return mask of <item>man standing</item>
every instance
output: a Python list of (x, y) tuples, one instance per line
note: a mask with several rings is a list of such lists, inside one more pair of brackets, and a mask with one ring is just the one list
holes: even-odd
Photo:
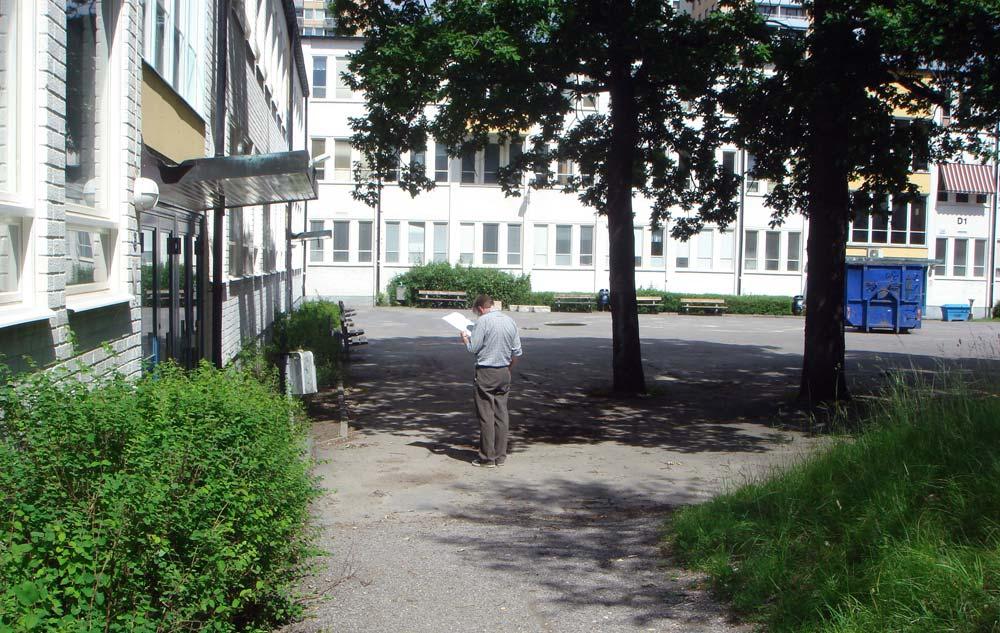
[(507, 403), (511, 380), (511, 371), (518, 357), (522, 355), (521, 343), (515, 322), (500, 311), (493, 311), (494, 301), (489, 295), (478, 295), (473, 306), (473, 312), (479, 317), (470, 334), (464, 329), (460, 335), (468, 350), (476, 355), (474, 390), (475, 409), (479, 420), (481, 433), (479, 455), (472, 465), (490, 468), (502, 465), (506, 461), (507, 442), (509, 423)]

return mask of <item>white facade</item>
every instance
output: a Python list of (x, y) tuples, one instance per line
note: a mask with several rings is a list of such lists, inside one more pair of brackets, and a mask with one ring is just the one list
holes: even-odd
[[(381, 241), (375, 223), (375, 211), (352, 198), (351, 163), (361, 157), (350, 148), (350, 117), (364, 116), (363, 98), (350, 92), (337, 77), (346, 67), (346, 56), (363, 43), (357, 38), (304, 38), (303, 47), (313, 84), (308, 131), (314, 155), (329, 154), (319, 181), (319, 200), (308, 204), (309, 230), (333, 230), (333, 237), (309, 243), (307, 294), (370, 301), (393, 277), (416, 263), (431, 261), (498, 268), (516, 274), (530, 274), (534, 291), (595, 292), (609, 286), (607, 221), (557, 188), (526, 193), (509, 199), (490, 180), (490, 164), (504, 164), (509, 147), (497, 147), (478, 152), (474, 161), (455, 158), (440, 163), (432, 139), (423, 160), (428, 176), (437, 180), (437, 188), (413, 198), (390, 182), (383, 191)], [(710, 227), (684, 244), (669, 238), (669, 226), (653, 231), (649, 226), (649, 202), (639, 197), (633, 201), (636, 220), (636, 286), (682, 293), (797, 295), (805, 292), (807, 223), (802, 216), (788, 217), (780, 227), (771, 228), (771, 211), (763, 204), (769, 182), (745, 180), (739, 219), (723, 233)], [(962, 239), (969, 239), (966, 267), (953, 265), (954, 247), (947, 268), (930, 271), (927, 315), (933, 319), (940, 312), (931, 308), (947, 303), (967, 303), (971, 297), (979, 315), (986, 304), (986, 269), (974, 249), (985, 246), (992, 201), (964, 204), (937, 202), (937, 169), (926, 169), (916, 176), (928, 195), (925, 208), (896, 213), (896, 231), (852, 230), (848, 254), (934, 260), (939, 239), (959, 240), (956, 254), (962, 255)], [(749, 171), (750, 156), (733, 148), (720, 149), (719, 162), (741, 172)], [(381, 288), (375, 289), (376, 241), (381, 245)], [(604, 94), (599, 96), (595, 107), (606, 107)], [(573, 167), (553, 165), (555, 173)]]

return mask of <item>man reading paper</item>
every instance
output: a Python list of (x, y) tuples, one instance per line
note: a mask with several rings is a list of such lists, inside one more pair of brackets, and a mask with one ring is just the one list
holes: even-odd
[(473, 465), (491, 468), (503, 465), (506, 459), (509, 422), (507, 401), (511, 382), (511, 370), (522, 351), (517, 326), (511, 318), (499, 311), (493, 311), (494, 301), (489, 295), (479, 295), (474, 302), (473, 311), (478, 317), (471, 334), (465, 329), (459, 335), (469, 351), (476, 355), (474, 390), (475, 410), (480, 423), (480, 447), (477, 460), (472, 461)]

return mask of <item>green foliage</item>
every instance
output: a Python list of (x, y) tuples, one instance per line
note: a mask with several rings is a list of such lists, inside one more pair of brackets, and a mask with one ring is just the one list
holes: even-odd
[(419, 290), (442, 290), (465, 291), (471, 302), (478, 294), (487, 294), (506, 305), (526, 303), (531, 293), (530, 276), (524, 275), (516, 276), (500, 270), (488, 268), (468, 268), (460, 266), (452, 267), (449, 263), (442, 262), (413, 267), (408, 271), (395, 276), (388, 284), (389, 297), (395, 304), (396, 290), (397, 286), (405, 286), (408, 305), (416, 305), (416, 298)]
[(998, 301), (993, 307), (991, 312), (992, 318), (996, 319), (1000, 319), (1000, 301)]
[(732, 600), (737, 608), (776, 632), (859, 633), (949, 631), (997, 631), (1000, 614), (1000, 400), (955, 389), (945, 396), (933, 396), (931, 388), (899, 385), (891, 390), (863, 432), (857, 438), (841, 440), (798, 465), (767, 480), (741, 487), (708, 503), (683, 510), (673, 518), (669, 534), (675, 552), (693, 566), (708, 572), (716, 588)]
[(672, 312), (680, 312), (681, 307), (680, 298), (717, 298), (725, 300), (728, 314), (763, 315), (781, 316), (791, 314), (792, 297), (784, 296), (750, 295), (690, 294), (678, 293), (664, 293), (664, 310)]
[(204, 365), (189, 374), (171, 365), (160, 365), (156, 373), (132, 384), (119, 377), (94, 380), (90, 385), (49, 372), (28, 376), (16, 385), (8, 374), (0, 375), (0, 571), (0, 631), (264, 631), (294, 611), (289, 592), (293, 567), (307, 551), (304, 536), (308, 503), (315, 493), (304, 451), (304, 418), (297, 406), (241, 369), (218, 371)]
[(330, 301), (304, 301), (296, 310), (289, 313), (282, 313), (275, 319), (271, 343), (266, 349), (266, 354), (270, 362), (276, 365), (283, 362), (283, 356), (290, 351), (299, 350), (308, 350), (313, 352), (319, 386), (333, 385), (339, 375), (340, 344), (331, 332), (340, 330), (340, 312), (338, 304)]

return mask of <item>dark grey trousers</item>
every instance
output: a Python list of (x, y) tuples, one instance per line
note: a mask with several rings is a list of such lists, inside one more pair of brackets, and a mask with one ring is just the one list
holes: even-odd
[(510, 388), (511, 376), (509, 368), (477, 367), (475, 372), (474, 395), (475, 408), (480, 424), (480, 439), (479, 460), (489, 462), (502, 462), (506, 460), (509, 423), (507, 399)]

